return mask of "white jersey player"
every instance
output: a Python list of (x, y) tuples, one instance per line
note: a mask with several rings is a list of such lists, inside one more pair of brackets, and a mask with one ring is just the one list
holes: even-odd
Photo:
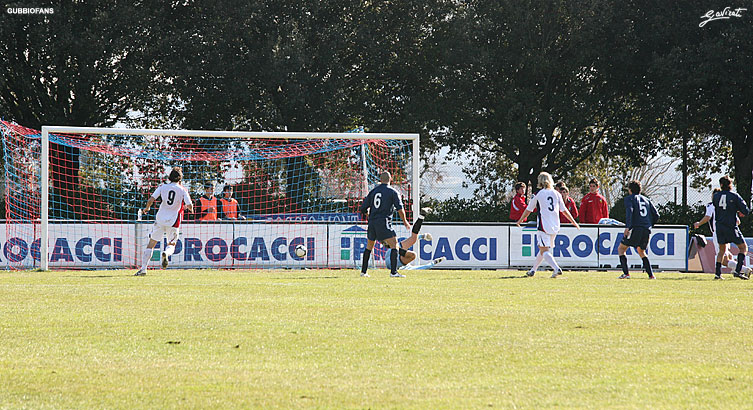
[(550, 264), (554, 271), (551, 277), (555, 278), (561, 275), (562, 271), (556, 262), (550, 250), (554, 242), (556, 236), (560, 229), (560, 212), (580, 230), (580, 227), (566, 207), (560, 193), (553, 189), (553, 180), (550, 174), (543, 172), (538, 177), (538, 185), (540, 190), (529, 203), (517, 223), (519, 227), (523, 220), (527, 218), (537, 206), (539, 210), (539, 216), (537, 222), (537, 230), (536, 240), (539, 250), (534, 266), (527, 273), (527, 277), (532, 277), (544, 259)]
[(187, 190), (180, 183), (183, 177), (182, 169), (174, 166), (169, 176), (170, 183), (160, 185), (149, 198), (146, 207), (142, 210), (143, 214), (147, 214), (155, 200), (162, 199), (150, 235), (150, 240), (144, 252), (144, 260), (141, 268), (134, 276), (142, 276), (146, 275), (148, 264), (156, 245), (163, 237), (167, 237), (167, 245), (161, 255), (162, 268), (166, 268), (168, 264), (168, 258), (174, 253), (184, 209), (193, 212), (193, 204)]
[[(719, 253), (720, 249), (717, 238), (716, 232), (715, 207), (712, 201), (706, 205), (706, 211), (704, 217), (699, 221), (694, 223), (694, 228), (698, 229), (702, 225), (708, 222), (710, 230), (712, 234), (713, 242), (715, 250), (715, 254)], [(737, 267), (737, 262), (728, 247), (723, 257), (722, 264), (735, 272)], [(742, 274), (747, 275), (753, 274), (753, 269), (747, 266), (743, 266), (741, 269)], [(715, 188), (712, 192), (712, 198), (715, 193), (722, 191), (720, 188)], [(740, 222), (739, 217), (737, 221), (738, 225)]]

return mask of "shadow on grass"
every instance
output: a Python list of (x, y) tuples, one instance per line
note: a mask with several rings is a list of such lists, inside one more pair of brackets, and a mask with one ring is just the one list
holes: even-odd
[[(713, 275), (709, 275), (709, 277), (665, 277), (657, 276), (656, 280), (663, 281), (712, 281), (713, 279)], [(724, 278), (727, 279), (732, 279), (731, 275), (730, 274), (730, 278)]]
[(528, 277), (527, 275), (523, 274), (524, 275), (506, 276), (502, 276), (495, 279), (527, 279)]
[(281, 277), (275, 278), (273, 279), (287, 280), (291, 279), (295, 280), (299, 280), (320, 279), (338, 279), (341, 277), (337, 276), (306, 276), (302, 277)]
[(106, 278), (121, 277), (124, 275), (116, 275), (112, 274), (114, 275), (67, 275), (63, 277), (69, 277), (88, 278)]

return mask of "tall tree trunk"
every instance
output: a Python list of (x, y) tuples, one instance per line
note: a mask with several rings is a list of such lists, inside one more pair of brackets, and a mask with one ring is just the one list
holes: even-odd
[(751, 194), (753, 179), (753, 134), (732, 139), (733, 156), (735, 171), (735, 184), (737, 187), (737, 191), (747, 204), (751, 206)]
[(541, 162), (531, 155), (521, 156), (518, 162), (518, 181), (526, 183), (533, 190), (536, 186), (538, 174), (541, 172)]

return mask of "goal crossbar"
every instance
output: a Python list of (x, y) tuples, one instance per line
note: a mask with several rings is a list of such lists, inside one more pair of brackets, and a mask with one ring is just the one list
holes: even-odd
[(49, 125), (41, 127), (41, 162), (40, 183), (41, 187), (40, 232), (40, 266), (42, 270), (49, 270), (49, 201), (50, 133), (125, 135), (139, 135), (193, 137), (238, 139), (265, 139), (269, 138), (284, 139), (335, 139), (368, 140), (379, 139), (406, 140), (411, 143), (414, 165), (412, 169), (412, 213), (417, 216), (420, 212), (420, 179), (418, 162), (419, 154), (419, 134), (409, 133), (358, 133), (350, 132), (338, 133), (316, 132), (259, 132), (237, 131), (185, 130), (115, 128), (63, 126)]

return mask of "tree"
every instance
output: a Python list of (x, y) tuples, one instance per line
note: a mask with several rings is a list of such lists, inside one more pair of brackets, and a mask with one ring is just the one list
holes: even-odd
[(158, 15), (146, 2), (135, 5), (114, 4), (104, 1), (74, 2), (55, 7), (55, 13), (50, 15), (15, 15), (3, 13), (0, 29), (0, 50), (4, 56), (0, 69), (0, 109), (8, 119), (38, 130), (43, 125), (109, 126), (126, 117), (127, 111), (138, 109), (150, 94), (154, 76), (151, 65), (154, 57), (149, 46), (151, 40), (158, 35), (153, 26)]
[[(688, 142), (689, 163), (700, 165), (700, 171), (707, 169), (724, 170), (730, 158), (738, 193), (750, 204), (753, 170), (753, 82), (753, 45), (749, 42), (753, 35), (753, 28), (744, 18), (732, 18), (709, 22), (700, 27), (709, 6), (706, 2), (694, 1), (681, 4), (668, 3), (648, 21), (643, 41), (655, 44), (651, 67), (647, 75), (655, 86), (653, 98), (661, 100), (663, 121), (669, 133), (677, 136), (675, 147), (683, 136)], [(701, 171), (699, 181), (708, 182)], [(731, 157), (727, 157), (729, 148)]]
[[(16, 15), (3, 13), (0, 25), (0, 53), (4, 56), (0, 68), (0, 113), (7, 119), (37, 130), (44, 125), (109, 126), (126, 117), (129, 110), (138, 110), (151, 93), (155, 75), (152, 70), (153, 55), (149, 46), (159, 34), (155, 22), (160, 16), (156, 4), (146, 2), (130, 4), (94, 1), (90, 2), (71, 2), (55, 6), (53, 15)], [(51, 143), (52, 186), (73, 205), (81, 202), (81, 192), (75, 192), (73, 188), (79, 186), (79, 172), (78, 149)]]
[(436, 35), (438, 49), (445, 50), (437, 80), (446, 86), (438, 101), (443, 127), (436, 135), (436, 140), (459, 151), (477, 147), (490, 155), (504, 156), (518, 165), (517, 180), (533, 181), (540, 170), (565, 176), (591, 155), (602, 142), (610, 156), (619, 155), (636, 165), (659, 148), (654, 144), (646, 144), (648, 135), (638, 133), (636, 114), (631, 105), (632, 96), (623, 90), (627, 85), (608, 80), (615, 76), (609, 70), (625, 70), (604, 56), (629, 54), (619, 47), (628, 40), (618, 36), (631, 30), (631, 26), (620, 21), (613, 1), (590, 2), (562, 1), (543, 3), (534, 1), (480, 2), (465, 2)]
[[(414, 1), (390, 3), (333, 0), (322, 2), (283, 1), (254, 3), (233, 1), (175, 4), (171, 6), (172, 19), (166, 22), (165, 30), (172, 35), (160, 43), (161, 56), (158, 68), (163, 84), (164, 95), (153, 100), (157, 114), (170, 110), (169, 120), (185, 128), (208, 129), (245, 129), (275, 131), (346, 131), (358, 124), (376, 132), (417, 131), (427, 116), (415, 114), (427, 106), (416, 102), (417, 89), (428, 82), (423, 68), (431, 63), (421, 52), (422, 40), (428, 37), (428, 28), (439, 16), (437, 1)], [(293, 181), (317, 178), (301, 157), (286, 160), (286, 197), (303, 209), (303, 192), (293, 189)]]

